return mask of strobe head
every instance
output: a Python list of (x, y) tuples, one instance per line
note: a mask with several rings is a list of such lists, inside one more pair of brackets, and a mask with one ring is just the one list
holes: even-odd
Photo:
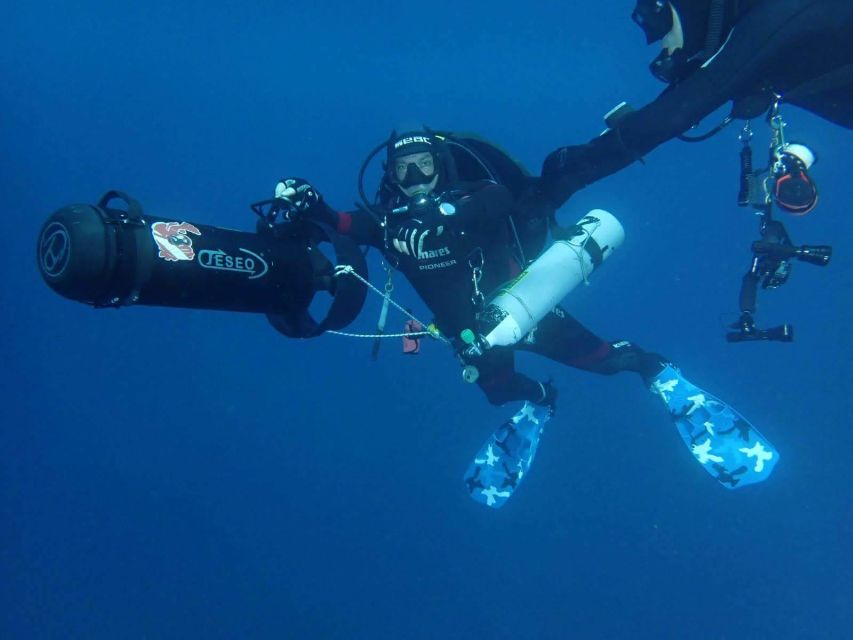
[(767, 329), (752, 328), (749, 332), (742, 329), (731, 331), (726, 334), (726, 340), (731, 343), (759, 341), (793, 342), (793, 326), (789, 324), (785, 324)]
[(807, 245), (795, 246), (762, 241), (757, 241), (752, 244), (752, 249), (755, 254), (759, 256), (783, 260), (796, 259), (811, 264), (819, 266), (825, 266), (829, 264), (832, 254), (832, 247), (828, 245)]
[(832, 247), (827, 245), (803, 245), (798, 247), (795, 255), (798, 260), (819, 266), (825, 266), (829, 264), (832, 254)]
[(731, 343), (763, 341), (792, 342), (794, 338), (793, 327), (791, 324), (785, 324), (766, 329), (761, 329), (756, 327), (754, 319), (751, 313), (747, 312), (743, 312), (737, 321), (729, 327), (733, 330), (726, 333), (726, 340)]

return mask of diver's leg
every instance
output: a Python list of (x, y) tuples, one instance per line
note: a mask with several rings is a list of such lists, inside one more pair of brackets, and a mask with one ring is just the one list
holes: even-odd
[(516, 371), (514, 365), (514, 354), (510, 348), (498, 347), (488, 351), (479, 357), (466, 360), (466, 364), (475, 367), (478, 375), (476, 382), (491, 404), (498, 406), (514, 401), (528, 401), (538, 404), (552, 404), (555, 393), (548, 383), (540, 383), (523, 374)]
[(607, 375), (629, 370), (638, 373), (646, 384), (664, 403), (684, 443), (704, 469), (728, 489), (761, 481), (768, 477), (778, 458), (778, 453), (771, 443), (764, 438), (753, 425), (732, 407), (712, 394), (703, 390), (682, 375), (679, 369), (656, 353), (646, 351), (627, 341), (607, 343), (596, 336), (558, 306), (549, 314), (521, 347), (576, 368)]
[(508, 348), (499, 347), (488, 351), (481, 357), (466, 359), (468, 366), (476, 367), (479, 375), (477, 382), (491, 404), (501, 405), (514, 400), (524, 401), (523, 406), (495, 429), (478, 450), (464, 475), (464, 482), (472, 498), (492, 508), (500, 508), (512, 495), (529, 472), (539, 445), (544, 426), (553, 414), (555, 393), (549, 393), (550, 385), (543, 385), (514, 370), (514, 352)]
[(576, 368), (605, 375), (611, 375), (624, 371), (631, 371), (639, 374), (647, 385), (664, 367), (665, 359), (656, 353), (645, 351), (633, 343), (623, 340), (612, 342), (606, 342), (585, 327), (562, 308), (558, 306), (548, 313), (535, 330), (518, 344), (519, 348), (539, 354), (558, 362)]

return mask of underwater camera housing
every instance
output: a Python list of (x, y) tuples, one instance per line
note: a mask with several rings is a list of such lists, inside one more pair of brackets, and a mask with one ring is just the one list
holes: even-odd
[(740, 184), (738, 196), (738, 206), (751, 208), (760, 218), (760, 239), (751, 244), (752, 257), (749, 269), (743, 277), (739, 299), (740, 315), (738, 321), (731, 325), (725, 337), (730, 342), (740, 342), (765, 340), (789, 342), (793, 340), (793, 327), (787, 323), (768, 329), (760, 329), (755, 325), (756, 299), (759, 282), (762, 289), (775, 289), (786, 283), (790, 278), (793, 260), (819, 266), (828, 266), (832, 255), (832, 247), (827, 245), (794, 245), (783, 224), (773, 218), (773, 205), (795, 216), (801, 216), (813, 210), (818, 202), (817, 189), (808, 172), (815, 159), (814, 153), (805, 145), (788, 143), (784, 137), (785, 124), (779, 112), (779, 96), (766, 116), (772, 132), (767, 166), (754, 169), (751, 142), (753, 133), (748, 120), (739, 137), (742, 145), (740, 156)]

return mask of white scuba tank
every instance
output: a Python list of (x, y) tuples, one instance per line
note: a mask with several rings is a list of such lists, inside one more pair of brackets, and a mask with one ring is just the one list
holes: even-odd
[(577, 223), (578, 234), (567, 240), (557, 240), (519, 275), (501, 287), (480, 316), (480, 335), (477, 341), (480, 348), (489, 348), (514, 344), (525, 336), (580, 283), (586, 281), (588, 276), (624, 242), (624, 230), (620, 222), (609, 212), (594, 208)]

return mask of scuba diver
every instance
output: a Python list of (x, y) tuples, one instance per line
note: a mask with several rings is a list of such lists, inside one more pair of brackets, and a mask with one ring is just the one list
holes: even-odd
[[(451, 336), (457, 351), (463, 354), (465, 345), (457, 337), (466, 329), (475, 325), (486, 300), (485, 295), (519, 274), (524, 266), (515, 254), (512, 235), (508, 223), (517, 198), (506, 185), (484, 180), (473, 182), (461, 180), (446, 138), (429, 131), (411, 131), (392, 135), (387, 143), (385, 169), (373, 215), (367, 211), (338, 212), (327, 205), (317, 189), (301, 178), (286, 178), (277, 183), (274, 197), (299, 217), (315, 218), (359, 243), (379, 249), (387, 261), (404, 275), (435, 317), (434, 323), (445, 336)], [(477, 367), (477, 383), (491, 404), (499, 405), (518, 400), (553, 406), (558, 391), (550, 382), (538, 382), (515, 370), (513, 349), (535, 352), (568, 366), (606, 375), (631, 370), (649, 380), (662, 369), (662, 358), (623, 340), (611, 344), (599, 338), (559, 306), (546, 315), (532, 335), (510, 348), (494, 348), (477, 355), (463, 355), (464, 361)]]
[[(358, 175), (362, 208), (347, 212), (333, 210), (310, 183), (297, 177), (278, 181), (273, 197), (250, 205), (259, 219), (255, 233), (215, 227), (178, 217), (156, 218), (125, 192), (110, 190), (95, 204), (71, 204), (56, 210), (44, 223), (37, 245), (38, 266), (45, 283), (61, 296), (99, 308), (141, 305), (263, 313), (277, 331), (291, 338), (310, 338), (345, 328), (360, 314), (368, 289), (384, 294), (369, 282), (363, 246), (376, 247), (389, 271), (377, 330), (382, 338), (389, 305), (393, 304), (410, 318), (404, 352), (417, 353), (421, 323), (391, 298), (391, 273), (399, 269), (435, 315), (435, 323), (425, 334), (452, 345), (463, 366), (463, 379), (478, 384), (493, 405), (523, 400), (523, 407), (491, 434), (468, 467), (463, 480), (473, 500), (497, 509), (510, 498), (530, 469), (545, 425), (553, 414), (558, 392), (552, 382), (539, 382), (515, 370), (514, 355), (518, 350), (536, 353), (568, 366), (604, 375), (633, 370), (663, 402), (687, 448), (708, 473), (727, 489), (764, 481), (780, 457), (772, 445), (733, 408), (689, 381), (669, 362), (626, 341), (606, 342), (588, 330), (558, 305), (573, 288), (585, 280), (623, 243), (624, 230), (613, 214), (594, 208), (570, 228), (551, 227), (552, 242), (546, 247), (549, 222), (555, 213), (534, 196), (540, 182), (505, 152), (489, 142), (473, 137), (422, 130), (394, 133), (369, 154)], [(374, 201), (365, 196), (364, 173), (374, 158), (384, 150), (385, 162)], [(309, 306), (320, 292), (333, 296), (324, 318), (315, 321)]]
[[(528, 175), (502, 151), (483, 141), (424, 129), (394, 133), (371, 154), (362, 166), (359, 188), (366, 206), (354, 211), (338, 211), (329, 206), (314, 185), (302, 178), (288, 177), (277, 182), (267, 223), (284, 226), (305, 219), (327, 226), (360, 244), (378, 249), (389, 266), (403, 273), (434, 316), (434, 324), (453, 346), (464, 367), (465, 381), (475, 382), (494, 406), (524, 400), (524, 408), (494, 433), (470, 467), (465, 479), (472, 497), (492, 507), (499, 507), (508, 499), (532, 461), (543, 424), (552, 416), (558, 392), (551, 381), (537, 381), (515, 370), (514, 354), (517, 350), (535, 353), (571, 367), (604, 375), (633, 371), (664, 400), (687, 446), (708, 471), (729, 488), (765, 479), (779, 455), (735, 410), (683, 378), (677, 368), (662, 357), (624, 340), (609, 342), (595, 335), (555, 302), (543, 307), (535, 325), (518, 332), (513, 340), (489, 342), (482, 337), (508, 314), (495, 306), (492, 291), (508, 292), (516, 282), (527, 279), (534, 297), (562, 278), (563, 270), (552, 270), (543, 280), (531, 277), (535, 266), (561, 242), (556, 242), (537, 260), (531, 260), (544, 244), (540, 222), (553, 214), (553, 210), (531, 208), (530, 192), (536, 190), (538, 179)], [(583, 240), (575, 244), (562, 243), (578, 256), (584, 250), (596, 265), (613, 246), (598, 245), (584, 224), (600, 224), (604, 216), (589, 215), (561, 235)], [(372, 205), (364, 196), (362, 180), (367, 164), (384, 149), (384, 171)], [(533, 306), (529, 300), (520, 302), (526, 312)], [(748, 461), (758, 455), (761, 465)], [(558, 303), (565, 294), (552, 296)]]
[[(668, 140), (681, 136), (726, 102), (733, 102), (731, 114), (708, 134), (687, 140), (705, 140), (734, 119), (750, 120), (764, 114), (780, 102), (795, 105), (848, 129), (853, 126), (853, 2), (847, 0), (637, 0), (632, 19), (643, 29), (648, 43), (661, 42), (662, 51), (649, 66), (653, 75), (669, 85), (654, 101), (635, 111), (623, 103), (604, 118), (609, 129), (586, 144), (562, 147), (549, 154), (542, 167), (543, 191), (553, 206), (562, 205), (574, 192), (629, 165)], [(816, 195), (808, 182), (791, 189), (807, 177), (795, 154), (786, 159), (798, 165), (787, 185), (794, 199), (790, 205), (803, 211), (816, 203)]]

